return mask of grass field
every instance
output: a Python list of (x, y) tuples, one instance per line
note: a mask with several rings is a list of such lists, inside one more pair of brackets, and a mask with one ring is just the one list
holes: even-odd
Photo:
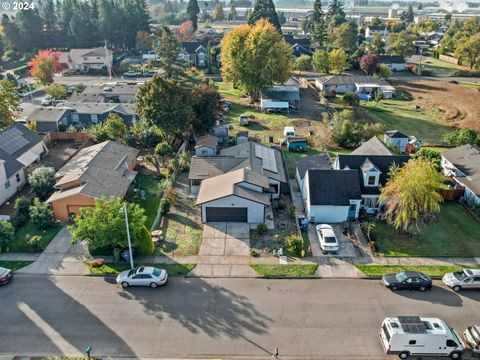
[(369, 265), (356, 265), (357, 268), (364, 273), (367, 277), (380, 277), (386, 274), (394, 273), (402, 271), (416, 271), (421, 272), (432, 277), (442, 277), (445, 273), (452, 272), (463, 269), (463, 267), (455, 266), (438, 266), (434, 265), (430, 266), (409, 266)]
[[(9, 252), (39, 252), (47, 247), (47, 246), (60, 230), (62, 226), (56, 223), (50, 228), (44, 231), (38, 229), (30, 221), (15, 231), (14, 241), (9, 244)], [(42, 240), (39, 248), (35, 249), (27, 245), (28, 240), (31, 236), (35, 236), (38, 235), (42, 237)]]
[(441, 211), (434, 223), (427, 225), (421, 229), (420, 233), (408, 238), (402, 237), (392, 226), (382, 222), (377, 222), (375, 227), (372, 232), (378, 248), (378, 253), (391, 257), (407, 257), (411, 256), (424, 257), (476, 257), (480, 256), (480, 223), (466, 210), (459, 203), (453, 202), (447, 202), (442, 205)]
[(0, 267), (1, 267), (13, 270), (17, 270), (32, 263), (32, 261), (0, 261)]
[(448, 76), (457, 70), (461, 70), (465, 69), (465, 67), (451, 63), (439, 60), (434, 58), (429, 57), (427, 58), (423, 58), (422, 64), (422, 68), (427, 69), (432, 71), (434, 75), (439, 76)]
[[(152, 266), (160, 268), (166, 270), (169, 276), (184, 276), (190, 272), (194, 267), (195, 269), (196, 264), (181, 264), (175, 263), (177, 264), (141, 264), (147, 266)], [(126, 263), (107, 263), (101, 267), (97, 268), (92, 268), (91, 266), (87, 265), (91, 274), (100, 275), (117, 275), (122, 271), (130, 269), (130, 265)], [(137, 263), (136, 266), (140, 266)]]
[(266, 278), (275, 278), (296, 277), (309, 278), (313, 277), (319, 265), (315, 264), (296, 265), (292, 264), (278, 265), (274, 265), (252, 264), (251, 266), (255, 271), (261, 275)]

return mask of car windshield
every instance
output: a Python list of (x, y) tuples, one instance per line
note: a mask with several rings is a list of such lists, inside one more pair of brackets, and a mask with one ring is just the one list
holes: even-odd
[(7, 269), (5, 268), (0, 267), (0, 276), (6, 273), (7, 271)]
[(405, 281), (408, 277), (404, 272), (400, 272), (395, 275), (397, 280), (400, 282), (401, 282)]
[(458, 280), (463, 280), (468, 277), (464, 272), (463, 270), (459, 270), (461, 271), (457, 271), (453, 273), (454, 277)]
[(331, 236), (325, 236), (324, 240), (326, 244), (327, 243), (336, 243), (336, 238)]
[(153, 272), (153, 276), (154, 275), (157, 277), (159, 277), (161, 273), (161, 270), (157, 268), (154, 268)]

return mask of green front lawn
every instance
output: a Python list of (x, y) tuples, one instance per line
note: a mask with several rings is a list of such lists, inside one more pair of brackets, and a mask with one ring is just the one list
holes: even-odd
[(28, 265), (32, 263), (32, 261), (0, 261), (0, 267), (1, 267), (13, 270), (17, 270)]
[(422, 65), (421, 65), (423, 69), (428, 69), (432, 71), (434, 75), (441, 76), (449, 76), (457, 70), (462, 70), (466, 69), (465, 67), (455, 64), (447, 62), (433, 58), (429, 57), (427, 58), (423, 58)]
[(315, 264), (295, 265), (296, 264), (274, 265), (253, 264), (249, 266), (251, 266), (255, 271), (261, 275), (266, 278), (277, 278), (294, 277), (309, 278), (313, 277), (319, 265)]
[[(169, 276), (186, 276), (189, 272), (195, 268), (196, 264), (181, 264), (178, 263), (174, 264), (141, 264), (147, 266), (152, 266), (160, 268), (166, 270)], [(87, 265), (91, 274), (98, 275), (116, 275), (125, 270), (130, 269), (130, 265), (122, 262), (123, 263), (107, 263), (101, 267), (97, 268), (94, 268), (89, 265)]]
[(373, 236), (378, 248), (378, 253), (391, 257), (407, 257), (411, 256), (422, 257), (476, 257), (480, 256), (480, 222), (474, 217), (458, 203), (454, 202), (447, 202), (442, 205), (440, 213), (434, 223), (424, 226), (418, 234), (408, 238), (403, 237), (390, 225), (384, 222), (377, 222), (375, 227), (372, 232)]
[(413, 103), (407, 101), (397, 100), (384, 100), (379, 103), (362, 101), (361, 104), (363, 109), (367, 110), (369, 116), (373, 121), (384, 124), (386, 130), (392, 130), (396, 129), (409, 135), (414, 135), (425, 143), (440, 144), (444, 133), (452, 130), (448, 123), (439, 119), (438, 113), (434, 110), (423, 109), (417, 112)]
[(154, 175), (138, 173), (135, 180), (135, 188), (140, 189), (145, 191), (145, 200), (143, 200), (139, 197), (134, 198), (137, 203), (144, 208), (147, 218), (145, 226), (150, 229), (153, 224), (157, 214), (160, 198), (157, 194), (157, 189), (159, 181)]
[(446, 266), (438, 265), (427, 266), (429, 265), (421, 266), (410, 266), (370, 265), (356, 265), (356, 267), (368, 277), (381, 277), (386, 274), (394, 273), (402, 271), (416, 271), (421, 272), (432, 277), (442, 277), (445, 273), (452, 272), (465, 268), (464, 267), (454, 266)]
[[(58, 233), (62, 227), (60, 224), (56, 223), (50, 228), (44, 231), (38, 229), (30, 222), (29, 222), (16, 230), (13, 242), (9, 243), (9, 252), (39, 252), (47, 247), (47, 246)], [(35, 236), (39, 234), (42, 238), (41, 244), (39, 249), (32, 248), (27, 245), (27, 241), (31, 236)]]

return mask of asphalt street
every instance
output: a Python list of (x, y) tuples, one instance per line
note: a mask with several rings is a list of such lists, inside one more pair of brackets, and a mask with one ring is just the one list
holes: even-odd
[(377, 280), (271, 280), (249, 279), (196, 279), (174, 278), (163, 288), (132, 288), (124, 290), (113, 284), (114, 279), (98, 277), (69, 277), (19, 276), (10, 284), (0, 288), (0, 355), (79, 355), (89, 346), (93, 346), (93, 355), (119, 357), (156, 357), (173, 358), (198, 357), (202, 358), (230, 356), (240, 358), (251, 357), (270, 358), (277, 346), (280, 358), (291, 357), (337, 359), (384, 359), (383, 351), (378, 339), (378, 331), (384, 316), (408, 315), (439, 316), (460, 332), (469, 325), (480, 322), (480, 291), (471, 291), (458, 294), (438, 285), (431, 291), (424, 293), (406, 291), (395, 293), (383, 288)]

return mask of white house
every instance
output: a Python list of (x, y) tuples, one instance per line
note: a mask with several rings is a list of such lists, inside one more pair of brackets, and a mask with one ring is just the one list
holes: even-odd
[(197, 140), (195, 146), (195, 155), (198, 156), (212, 156), (216, 155), (217, 152), (218, 140), (215, 136), (207, 134), (208, 135), (200, 136)]
[(25, 169), (37, 160), (38, 160), (41, 154), (48, 151), (46, 146), (42, 138), (22, 124), (17, 123), (5, 129), (0, 134), (0, 204), (2, 204), (22, 189), (26, 182)]
[(388, 34), (388, 29), (384, 26), (367, 26), (366, 30), (365, 31), (365, 39), (369, 41), (373, 40), (373, 39), (375, 35), (379, 35), (384, 42), (387, 38)]
[(379, 64), (382, 65), (388, 66), (392, 71), (403, 71), (407, 70), (407, 66), (405, 60), (403, 56), (385, 55), (379, 55)]
[(350, 92), (357, 92), (359, 88), (365, 85), (367, 89), (374, 87), (381, 90), (391, 86), (387, 81), (370, 76), (364, 75), (329, 75), (327, 76), (322, 76), (315, 79), (315, 84), (318, 90), (329, 93), (333, 90), (339, 94)]
[(112, 51), (103, 47), (98, 48), (78, 49), (72, 49), (67, 52), (61, 52), (59, 62), (70, 69), (75, 70), (83, 71), (96, 70), (100, 70), (106, 68), (108, 63), (111, 63), (112, 55)]
[(409, 143), (410, 137), (397, 130), (392, 130), (390, 131), (386, 131), (384, 135), (384, 141), (386, 145), (390, 144), (396, 147), (403, 153), (406, 151), (407, 145)]
[(465, 189), (464, 195), (463, 196), (466, 200), (471, 201), (480, 206), (480, 147), (473, 145), (464, 145), (452, 149), (446, 150), (441, 153), (442, 157), (441, 165), (443, 174), (454, 179), (457, 184)]

